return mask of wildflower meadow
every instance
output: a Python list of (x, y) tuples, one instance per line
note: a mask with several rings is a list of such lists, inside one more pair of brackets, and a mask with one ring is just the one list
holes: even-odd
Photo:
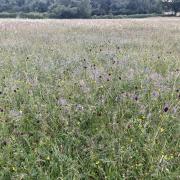
[(29, 20), (7, 19), (0, 20), (0, 179), (5, 180), (37, 180), (52, 180), (56, 179), (69, 180), (99, 180), (111, 180), (176, 179), (180, 179), (180, 148), (179, 143), (180, 133), (179, 129), (180, 109), (180, 18), (160, 18), (109, 20)]

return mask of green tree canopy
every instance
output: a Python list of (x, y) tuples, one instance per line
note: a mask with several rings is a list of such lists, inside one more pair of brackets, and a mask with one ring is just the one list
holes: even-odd
[(180, 0), (0, 0), (0, 12), (10, 12), (14, 13), (21, 12), (35, 12), (42, 13), (46, 12), (46, 13), (50, 14), (50, 17), (59, 18), (88, 18), (92, 15), (105, 15), (138, 14), (160, 13), (163, 6), (164, 10), (172, 11), (176, 14), (180, 9)]

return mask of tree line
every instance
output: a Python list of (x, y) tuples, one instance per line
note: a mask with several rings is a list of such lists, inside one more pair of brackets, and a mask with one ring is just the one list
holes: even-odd
[(47, 13), (49, 17), (56, 18), (89, 18), (92, 16), (99, 16), (110, 15), (114, 16), (119, 15), (146, 14), (156, 13), (160, 14), (164, 11), (172, 11), (175, 15), (180, 9), (180, 0), (0, 0), (0, 12), (17, 13), (29, 13), (33, 12), (38, 13)]

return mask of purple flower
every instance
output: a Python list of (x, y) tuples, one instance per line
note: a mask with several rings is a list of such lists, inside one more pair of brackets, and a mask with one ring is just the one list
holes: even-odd
[(61, 97), (58, 101), (58, 105), (65, 106), (68, 104), (66, 99), (62, 98)]
[(164, 108), (164, 112), (168, 112), (169, 108), (170, 107), (166, 106)]

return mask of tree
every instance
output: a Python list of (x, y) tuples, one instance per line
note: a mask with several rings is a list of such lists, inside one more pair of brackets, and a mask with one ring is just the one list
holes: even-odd
[(52, 6), (49, 12), (51, 13), (50, 17), (55, 18), (73, 18), (77, 16), (78, 9), (75, 7), (69, 7), (69, 6), (67, 7), (63, 5), (57, 4), (56, 4)]
[(162, 1), (158, 0), (134, 0), (132, 1), (130, 0), (127, 6), (127, 8), (131, 14), (140, 14), (144, 13), (142, 14), (158, 13), (161, 11), (161, 4), (160, 2)]
[(110, 11), (110, 13), (114, 15), (125, 14), (129, 14), (127, 7), (129, 3), (129, 0), (124, 1), (122, 0), (111, 0)]
[(23, 12), (27, 13), (32, 12), (45, 13), (43, 12), (49, 13), (51, 17), (62, 18), (88, 18), (94, 15), (117, 15), (126, 14), (124, 15), (132, 14), (161, 13), (161, 5), (163, 4), (164, 9), (170, 9), (175, 12), (175, 15), (179, 10), (180, 0), (165, 0), (161, 4), (162, 0), (0, 0), (0, 12), (10, 12), (14, 13)]
[(31, 4), (33, 5), (31, 6), (33, 11), (42, 12), (47, 12), (48, 10), (48, 5), (47, 1), (39, 0), (41, 1), (33, 1), (35, 2)]
[(172, 4), (172, 9), (174, 12), (176, 16), (177, 14), (180, 10), (180, 0), (173, 0), (171, 4)]
[(78, 12), (79, 16), (79, 17), (84, 18), (89, 18), (91, 15), (91, 9), (90, 0), (81, 0), (81, 1), (78, 8), (79, 14)]
[(180, 10), (180, 0), (164, 0), (162, 1), (164, 10), (173, 11), (175, 16), (177, 15), (177, 14)]

